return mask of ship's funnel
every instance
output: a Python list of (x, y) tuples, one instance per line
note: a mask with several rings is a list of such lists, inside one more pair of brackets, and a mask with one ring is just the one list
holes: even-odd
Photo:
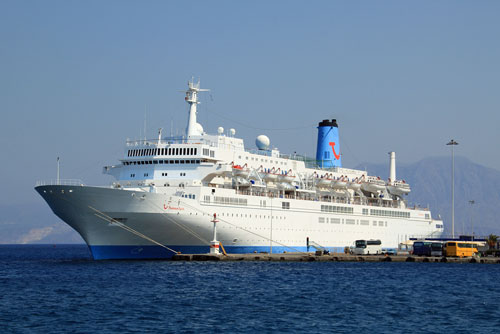
[(395, 152), (389, 152), (390, 157), (390, 161), (389, 178), (391, 183), (393, 183), (396, 179), (396, 157)]
[(332, 119), (333, 120), (324, 120), (319, 123), (318, 128), (318, 137), (316, 157), (317, 162), (320, 167), (325, 168), (337, 167), (341, 167), (341, 160), (339, 138), (338, 126), (336, 120)]

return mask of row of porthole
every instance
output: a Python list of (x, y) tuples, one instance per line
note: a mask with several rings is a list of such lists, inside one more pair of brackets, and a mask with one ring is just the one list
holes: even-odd
[[(269, 214), (268, 216), (264, 215), (254, 215), (252, 218), (252, 214), (244, 214), (238, 214), (230, 213), (232, 214), (226, 213), (226, 215), (224, 213), (220, 214), (222, 217), (226, 216), (226, 217), (245, 218), (250, 218), (267, 219), (271, 219), (271, 217)], [(287, 218), (283, 216), (273, 216), (273, 219), (281, 219), (285, 220)]]
[[(132, 178), (133, 178), (137, 175), (135, 173), (131, 173), (130, 176)], [(149, 177), (149, 173), (144, 173), (144, 177)], [(186, 176), (186, 173), (180, 173), (181, 178), (182, 176)], [(168, 176), (168, 173), (162, 173), (162, 176)]]
[[(243, 214), (236, 214), (222, 213), (217, 215), (220, 217), (224, 217), (239, 218), (246, 218), (265, 219), (270, 219), (271, 217), (272, 216), (260, 215), (254, 215), (252, 218), (252, 214), (245, 214), (243, 217)], [(286, 217), (282, 216), (273, 216), (273, 219), (280, 220), (286, 220)], [(196, 195), (191, 195), (194, 197), (192, 197), (194, 200), (195, 196)], [(190, 215), (192, 215), (192, 212), (190, 212)]]
[[(281, 161), (275, 160), (277, 161), (270, 160), (269, 159), (269, 163), (274, 164), (274, 163), (283, 165), (287, 166), (288, 164), (288, 163)], [(268, 161), (267, 159), (260, 158), (260, 162), (264, 162), (267, 163)], [(250, 160), (253, 161), (259, 161), (259, 158), (254, 158), (253, 156)], [(249, 160), (249, 159), (248, 155), (247, 157), (246, 155), (245, 160)], [(242, 157), (240, 156), (237, 158), (241, 159)]]

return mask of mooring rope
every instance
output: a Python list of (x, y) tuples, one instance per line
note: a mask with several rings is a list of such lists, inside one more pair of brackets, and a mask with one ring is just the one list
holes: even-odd
[(114, 223), (115, 225), (128, 231), (151, 242), (168, 250), (176, 254), (178, 254), (178, 252), (158, 242), (151, 238), (124, 224), (107, 215), (101, 211), (97, 209), (90, 206), (87, 206), (91, 209), (96, 212), (97, 212), (95, 215), (100, 218), (110, 223)]

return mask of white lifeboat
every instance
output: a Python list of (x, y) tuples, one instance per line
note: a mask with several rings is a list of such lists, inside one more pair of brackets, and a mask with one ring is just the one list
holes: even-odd
[(356, 178), (355, 180), (348, 182), (347, 183), (347, 188), (352, 190), (356, 192), (360, 190), (361, 188), (361, 182)]
[(368, 176), (361, 184), (361, 189), (366, 191), (368, 192), (375, 193), (383, 191), (386, 189), (385, 183), (380, 177)]
[(399, 180), (392, 182), (391, 183), (390, 179), (387, 185), (387, 189), (391, 195), (400, 196), (407, 195), (411, 190), (409, 184), (407, 183), (403, 180)]
[(288, 183), (293, 183), (291, 182), (295, 181), (295, 177), (292, 173), (292, 172), (291, 168), (289, 171), (281, 171), (283, 172), (279, 175), (279, 179), (281, 182)]
[(322, 176), (317, 180), (317, 186), (322, 187), (329, 187), (331, 185), (332, 179), (328, 176), (330, 175), (326, 174)]
[(276, 173), (276, 171), (274, 167), (271, 169), (266, 169), (261, 166), (261, 170), (259, 173), (260, 177), (266, 181), (269, 182), (275, 182), (277, 179), (278, 181), (279, 174), (279, 170), (281, 169), (278, 169), (278, 173)]
[(250, 173), (250, 169), (248, 167), (247, 169), (247, 164), (246, 164), (242, 166), (233, 164), (232, 168), (232, 172), (234, 176), (243, 177), (241, 178), (246, 178), (248, 177)]
[(332, 181), (331, 187), (334, 189), (346, 189), (347, 187), (347, 178), (343, 176), (341, 176), (341, 177), (337, 179)]

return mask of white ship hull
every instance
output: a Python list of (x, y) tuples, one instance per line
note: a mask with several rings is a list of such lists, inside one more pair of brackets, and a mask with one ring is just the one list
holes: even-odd
[[(324, 120), (318, 124), (318, 142), (316, 160), (303, 156), (281, 154), (277, 148), (269, 148), (269, 137), (257, 136), (257, 151), (245, 149), (243, 140), (235, 137), (235, 129), (230, 129), (226, 136), (223, 128), (219, 126), (217, 135), (207, 135), (197, 120), (198, 93), (206, 90), (200, 88), (199, 83), (189, 82), (185, 100), (189, 105), (188, 126), (184, 137), (163, 137), (160, 128), (157, 139), (127, 141), (123, 157), (117, 165), (103, 167), (103, 172), (115, 177), (116, 181), (109, 187), (92, 187), (70, 182), (41, 183), (35, 188), (59, 217), (78, 232), (89, 246), (95, 259), (168, 258), (178, 252), (189, 253), (207, 253), (213, 238), (213, 216), (217, 214), (217, 238), (229, 253), (314, 251), (308, 245), (320, 246), (339, 253), (359, 239), (380, 239), (384, 248), (394, 248), (411, 237), (439, 237), (443, 230), (442, 220), (433, 220), (428, 210), (408, 207), (404, 198), (387, 193), (386, 183), (379, 177), (366, 175), (366, 172), (341, 167), (337, 120)], [(395, 185), (405, 183), (395, 179), (395, 155), (391, 155), (391, 181)]]
[[(321, 212), (321, 206), (329, 203), (313, 201), (275, 198), (266, 198), (266, 207), (261, 207), (262, 198), (255, 196), (233, 195), (234, 198), (247, 198), (247, 206), (217, 204), (198, 200), (211, 195), (211, 188), (199, 187), (194, 199), (179, 197), (172, 193), (155, 193), (98, 187), (53, 185), (36, 187), (56, 215), (77, 231), (89, 246), (95, 259), (144, 258), (170, 258), (175, 252), (190, 253), (208, 253), (213, 231), (212, 217), (215, 212), (219, 220), (217, 227), (217, 236), (229, 253), (274, 252), (304, 252), (316, 250), (307, 246), (308, 239), (334, 252), (343, 252), (345, 246), (351, 246), (356, 239), (380, 239), (384, 248), (397, 248), (398, 244), (412, 237), (439, 236), (442, 231), (440, 225), (426, 219), (424, 211), (406, 210), (415, 216), (409, 219), (363, 215), (361, 210), (370, 206), (351, 204), (341, 204), (354, 210), (352, 214)], [(235, 194), (234, 190), (217, 189), (217, 195)], [(121, 227), (120, 223), (143, 235), (141, 237)], [(290, 202), (290, 209), (282, 209), (282, 202)], [(195, 188), (186, 191), (196, 192)], [(114, 218), (111, 222), (106, 217)]]

